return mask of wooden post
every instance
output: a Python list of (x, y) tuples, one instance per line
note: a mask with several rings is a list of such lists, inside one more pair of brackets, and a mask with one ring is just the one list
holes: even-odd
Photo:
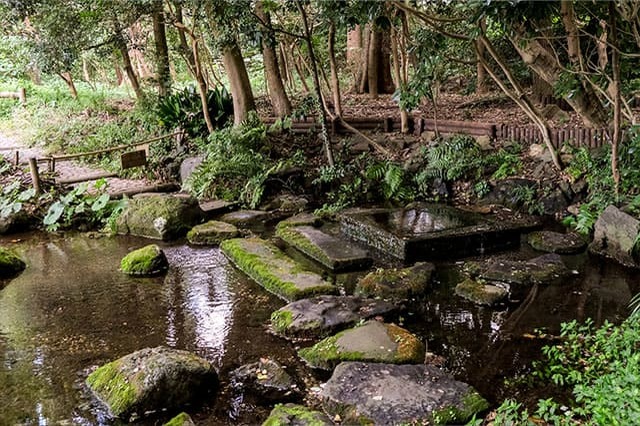
[(37, 161), (36, 158), (32, 157), (29, 160), (30, 171), (33, 185), (35, 191), (37, 195), (41, 193), (40, 180)]
[(19, 99), (21, 103), (23, 106), (26, 105), (26, 89), (24, 88), (20, 88), (18, 92)]
[(17, 167), (19, 164), (20, 158), (20, 154), (18, 149), (16, 149), (15, 154), (15, 166)]

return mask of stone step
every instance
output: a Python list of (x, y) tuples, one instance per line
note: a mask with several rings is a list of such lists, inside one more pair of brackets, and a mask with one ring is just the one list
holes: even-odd
[(365, 269), (371, 266), (372, 260), (366, 251), (349, 242), (335, 237), (311, 226), (291, 226), (287, 227), (279, 227), (275, 234), (288, 244), (321, 264), (331, 271), (340, 271), (361, 269)]
[(320, 294), (337, 294), (337, 287), (326, 281), (318, 274), (304, 270), (302, 266), (293, 260), (271, 243), (259, 238), (250, 238), (248, 239), (231, 239), (222, 242), (220, 247), (225, 255), (242, 271), (267, 290), (288, 302), (301, 299)]

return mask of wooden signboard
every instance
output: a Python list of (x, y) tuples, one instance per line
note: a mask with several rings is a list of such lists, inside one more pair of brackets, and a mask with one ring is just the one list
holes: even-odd
[(141, 166), (147, 165), (147, 154), (146, 150), (142, 149), (143, 150), (138, 150), (125, 153), (121, 154), (121, 166), (123, 170), (126, 169)]

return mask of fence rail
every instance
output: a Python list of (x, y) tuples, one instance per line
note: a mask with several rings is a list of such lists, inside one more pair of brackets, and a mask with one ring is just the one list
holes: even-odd
[(0, 92), (0, 98), (3, 98), (18, 99), (22, 105), (26, 105), (26, 91), (24, 88), (20, 88), (17, 92), (7, 92), (9, 91)]

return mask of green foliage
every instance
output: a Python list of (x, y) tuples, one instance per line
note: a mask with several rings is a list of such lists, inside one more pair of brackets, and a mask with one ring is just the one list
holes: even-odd
[(537, 196), (537, 192), (536, 188), (530, 186), (524, 185), (513, 188), (510, 195), (513, 197), (513, 201), (517, 204), (521, 205), (529, 214), (536, 214), (540, 215), (544, 213), (544, 205), (540, 201)]
[(485, 157), (484, 162), (485, 167), (495, 170), (491, 176), (491, 179), (498, 180), (504, 179), (518, 174), (522, 170), (521, 149), (521, 145), (516, 145), (506, 148), (500, 148), (497, 152), (489, 154)]
[[(24, 189), (19, 180), (15, 180), (4, 187), (0, 195), (0, 218), (5, 218), (13, 214), (18, 213), (23, 210), (23, 206), (27, 203), (33, 202), (36, 197), (35, 190), (31, 188)], [(0, 170), (2, 167), (2, 161), (0, 161)]]
[[(158, 119), (162, 127), (171, 130), (178, 128), (185, 130), (192, 137), (206, 135), (208, 131), (204, 117), (200, 95), (195, 86), (188, 86), (182, 90), (164, 98), (159, 101), (157, 108)], [(218, 128), (223, 127), (233, 115), (233, 106), (231, 96), (223, 86), (219, 86), (214, 89), (207, 92), (207, 103), (210, 117), (215, 127)]]
[(426, 163), (427, 161), (425, 173), (430, 177), (450, 181), (457, 180), (465, 177), (476, 179), (480, 177), (483, 169), (481, 149), (473, 137), (466, 135), (454, 135), (449, 138), (439, 141), (438, 144), (425, 151)]

